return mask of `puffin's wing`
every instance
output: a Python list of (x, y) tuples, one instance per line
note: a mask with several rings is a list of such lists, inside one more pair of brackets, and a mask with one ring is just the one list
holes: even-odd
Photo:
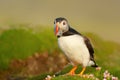
[(74, 29), (70, 27), (69, 26), (69, 31), (68, 31), (64, 33), (63, 32), (63, 36), (65, 36), (77, 34), (83, 37), (84, 39), (84, 41), (88, 49), (90, 54), (90, 57), (93, 61), (94, 59), (94, 54), (93, 56), (94, 52), (94, 51), (89, 39), (78, 32)]
[(77, 34), (82, 35), (74, 29), (70, 27), (69, 29), (69, 33), (70, 32), (74, 34)]
[(83, 36), (85, 43), (88, 49), (91, 56), (91, 57), (95, 57), (93, 56), (94, 52), (94, 51), (89, 39), (78, 32), (72, 28), (70, 26), (69, 32), (71, 32), (73, 34), (77, 34)]
[(89, 39), (87, 37), (83, 36), (84, 38), (85, 43), (88, 49), (90, 54), (90, 58), (93, 59), (94, 59), (94, 54), (93, 56), (94, 52), (94, 51)]
[(81, 35), (81, 34), (74, 29), (70, 27), (69, 26), (69, 30), (67, 32), (63, 33), (63, 36), (67, 36), (76, 34)]

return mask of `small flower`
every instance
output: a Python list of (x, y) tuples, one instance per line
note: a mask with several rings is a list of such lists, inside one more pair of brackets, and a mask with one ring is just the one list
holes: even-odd
[(96, 67), (96, 70), (100, 71), (101, 69), (101, 67)]
[(103, 77), (106, 79), (110, 78), (110, 74), (107, 69), (103, 74)]
[(103, 80), (107, 80), (105, 77)]
[(51, 80), (52, 77), (50, 75), (46, 75), (48, 76), (44, 79), (47, 80)]
[(95, 76), (92, 74), (90, 74), (89, 77), (92, 78)]
[(104, 74), (108, 74), (109, 73), (107, 69), (104, 73)]
[(55, 77), (55, 75), (52, 76)]
[(112, 79), (113, 80), (118, 80), (118, 78), (113, 76)]
[(97, 78), (95, 78), (95, 80), (100, 80)]

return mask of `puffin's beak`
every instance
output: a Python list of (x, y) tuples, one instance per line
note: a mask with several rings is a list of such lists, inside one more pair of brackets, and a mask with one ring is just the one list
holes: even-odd
[(56, 23), (55, 30), (55, 34), (57, 37), (58, 30), (59, 32), (58, 23)]

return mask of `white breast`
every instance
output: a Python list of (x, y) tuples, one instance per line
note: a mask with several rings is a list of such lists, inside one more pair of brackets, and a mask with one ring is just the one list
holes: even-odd
[(68, 58), (72, 63), (76, 65), (77, 64), (82, 64), (83, 66), (87, 66), (89, 61), (90, 61), (90, 55), (88, 50), (85, 44), (82, 36), (78, 35), (72, 35), (70, 36), (65, 36), (58, 38), (58, 42), (59, 46)]

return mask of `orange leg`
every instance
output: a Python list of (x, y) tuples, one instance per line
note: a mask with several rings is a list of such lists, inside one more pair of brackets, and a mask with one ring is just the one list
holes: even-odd
[(86, 69), (86, 67), (83, 67), (82, 71), (78, 74), (80, 75), (84, 75), (83, 74)]
[(76, 68), (77, 70), (77, 66), (74, 66), (70, 72), (67, 74), (72, 75), (76, 74), (75, 73)]

